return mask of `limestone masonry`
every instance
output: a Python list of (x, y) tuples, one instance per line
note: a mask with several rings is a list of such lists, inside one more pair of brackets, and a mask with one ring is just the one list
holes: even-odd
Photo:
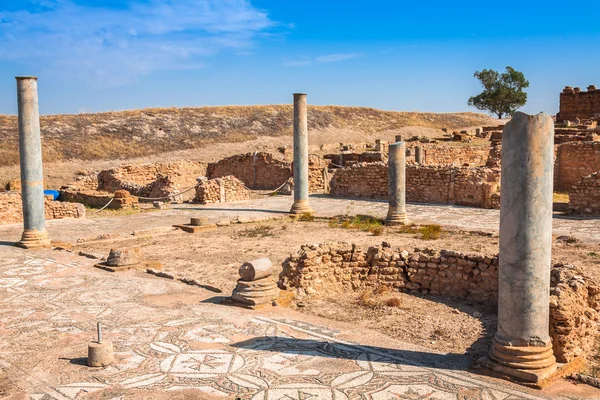
[[(498, 295), (498, 256), (459, 253), (454, 251), (417, 250), (410, 252), (406, 250), (379, 246), (369, 247), (366, 251), (359, 246), (349, 243), (327, 243), (302, 246), (300, 251), (284, 261), (279, 283), (283, 289), (294, 290), (299, 296), (314, 295), (332, 295), (375, 288), (381, 286), (427, 294), (436, 294), (475, 301), (496, 303)], [(555, 264), (552, 268), (550, 307), (550, 332), (553, 340), (554, 352), (559, 362), (568, 362), (593, 349), (600, 313), (600, 286), (572, 265)]]
[(556, 118), (557, 121), (562, 121), (567, 120), (572, 121), (576, 119), (585, 119), (600, 118), (600, 90), (593, 85), (589, 85), (586, 92), (577, 87), (573, 88), (569, 86), (565, 87), (560, 96), (560, 108)]
[(273, 190), (277, 188), (285, 182), (292, 176), (292, 171), (290, 163), (275, 159), (272, 154), (261, 152), (250, 153), (237, 155), (223, 159), (217, 162), (208, 164), (206, 175), (208, 179), (212, 179), (227, 176), (234, 176), (245, 184), (249, 188), (253, 190)]
[(592, 216), (600, 216), (600, 172), (596, 172), (585, 177), (569, 190), (569, 204), (571, 209), (574, 213)]
[[(445, 166), (428, 166), (406, 165), (406, 191), (407, 201), (441, 204), (453, 204), (486, 208), (493, 208), (492, 195), (499, 192), (500, 173), (497, 169)], [(381, 162), (355, 164), (349, 167), (336, 170), (331, 181), (330, 193), (332, 197), (346, 197), (388, 199), (387, 165)]]
[[(5, 224), (19, 223), (23, 221), (22, 198), (20, 192), (0, 192), (0, 225)], [(45, 198), (45, 219), (81, 218), (85, 218), (86, 214), (85, 207), (81, 204), (67, 202), (53, 201)]]
[(196, 193), (194, 201), (203, 204), (221, 203), (231, 201), (235, 201), (248, 200), (250, 197), (250, 192), (240, 180), (233, 176), (225, 176), (225, 177), (208, 180), (209, 179), (201, 179), (196, 189)]
[[(175, 194), (194, 186), (198, 177), (206, 175), (206, 164), (200, 162), (182, 161), (183, 162), (133, 165), (126, 165), (108, 170), (102, 171), (98, 174), (98, 184), (97, 189), (102, 191), (113, 192), (120, 189), (126, 190), (135, 196), (154, 198), (163, 197)], [(189, 192), (173, 198), (178, 201), (191, 200), (194, 196), (194, 191)]]

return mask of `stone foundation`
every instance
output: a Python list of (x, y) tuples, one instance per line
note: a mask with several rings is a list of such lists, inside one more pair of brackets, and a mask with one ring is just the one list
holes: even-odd
[[(279, 283), (281, 288), (295, 291), (299, 296), (314, 295), (343, 295), (349, 291), (360, 291), (382, 286), (425, 294), (435, 294), (473, 301), (497, 303), (498, 293), (498, 256), (474, 254), (465, 254), (447, 250), (410, 252), (406, 250), (372, 246), (366, 250), (351, 243), (330, 243), (302, 247), (300, 251), (284, 261)], [(600, 287), (577, 268), (570, 265), (557, 264), (552, 267), (550, 310), (550, 330), (553, 341), (555, 354), (559, 362), (567, 362), (592, 350), (597, 333), (600, 307)]]
[(569, 189), (569, 207), (574, 213), (592, 216), (600, 216), (600, 173), (596, 172), (585, 177), (578, 183)]
[(196, 188), (196, 193), (194, 201), (201, 204), (206, 204), (221, 203), (231, 201), (235, 201), (248, 200), (250, 197), (250, 192), (240, 180), (233, 176), (225, 176), (225, 177), (208, 180), (207, 179), (201, 180)]
[[(20, 192), (0, 192), (0, 225), (7, 224), (18, 223), (23, 221), (22, 206), (22, 198)], [(86, 214), (85, 207), (81, 204), (65, 202), (53, 201), (46, 198), (45, 203), (45, 218), (48, 220), (52, 219), (75, 218), (85, 218)]]
[[(406, 191), (407, 201), (440, 204), (453, 204), (477, 207), (490, 208), (494, 207), (492, 195), (499, 192), (500, 171), (496, 169), (444, 166), (428, 166), (406, 165)], [(387, 165), (383, 163), (361, 163), (345, 168), (336, 170), (331, 181), (330, 195), (336, 197), (387, 199), (388, 194), (387, 171)]]

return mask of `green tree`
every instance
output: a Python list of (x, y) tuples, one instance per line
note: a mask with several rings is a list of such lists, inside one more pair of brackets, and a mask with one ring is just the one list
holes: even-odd
[(481, 93), (476, 96), (471, 97), (468, 101), (468, 105), (497, 115), (500, 120), (505, 115), (513, 115), (515, 111), (526, 104), (527, 100), (527, 93), (523, 90), (529, 87), (529, 82), (525, 79), (524, 74), (507, 65), (506, 72), (502, 73), (492, 70), (485, 69), (482, 71), (477, 71), (474, 75), (480, 82), (484, 89)]

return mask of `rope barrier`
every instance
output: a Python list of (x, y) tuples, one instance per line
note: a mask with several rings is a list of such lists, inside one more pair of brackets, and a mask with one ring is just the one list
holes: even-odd
[[(339, 168), (345, 168), (344, 166), (336, 164), (332, 162), (331, 162), (328, 164)], [(310, 154), (308, 155), (312, 156), (322, 159), (320, 160), (329, 161), (318, 155), (314, 154)]]
[(100, 213), (102, 211), (111, 204), (115, 197), (112, 197), (107, 204), (97, 211), (97, 213)]

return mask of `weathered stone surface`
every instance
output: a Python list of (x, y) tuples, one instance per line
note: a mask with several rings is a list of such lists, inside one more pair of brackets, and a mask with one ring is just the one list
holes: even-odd
[[(0, 192), (0, 225), (5, 224), (17, 223), (23, 221), (22, 200), (21, 192)], [(86, 214), (85, 207), (81, 204), (66, 202), (53, 201), (46, 198), (44, 205), (46, 219), (81, 218), (85, 218)]]
[[(447, 250), (410, 252), (405, 249), (373, 246), (365, 250), (351, 243), (325, 243), (317, 245), (307, 245), (284, 261), (279, 283), (281, 288), (294, 291), (300, 296), (324, 294), (338, 294), (342, 296), (349, 291), (359, 291), (380, 286), (385, 286), (405, 291), (415, 291), (495, 304), (498, 298), (498, 269), (499, 261), (497, 256), (477, 254), (468, 254)], [(579, 356), (592, 350), (598, 330), (600, 311), (600, 286), (575, 266), (564, 264), (555, 264), (552, 268), (552, 275), (549, 305), (550, 312), (549, 327), (555, 354), (559, 362), (570, 362)]]
[(266, 258), (260, 258), (252, 261), (246, 262), (241, 266), (239, 270), (239, 274), (242, 280), (247, 282), (253, 281), (271, 276), (273, 272), (272, 263), (270, 259)]
[(134, 248), (122, 249), (111, 249), (108, 257), (106, 261), (106, 265), (111, 266), (127, 266), (139, 264), (142, 261), (143, 257), (140, 247), (132, 247)]
[(221, 203), (225, 202), (246, 200), (250, 198), (250, 192), (246, 187), (243, 182), (231, 175), (220, 178), (217, 178), (209, 180), (200, 180), (196, 189), (196, 195), (193, 201), (203, 204)]
[(279, 297), (280, 291), (276, 283), (271, 276), (250, 282), (240, 279), (232, 294), (231, 299), (244, 305), (250, 307), (258, 307), (272, 304)]

